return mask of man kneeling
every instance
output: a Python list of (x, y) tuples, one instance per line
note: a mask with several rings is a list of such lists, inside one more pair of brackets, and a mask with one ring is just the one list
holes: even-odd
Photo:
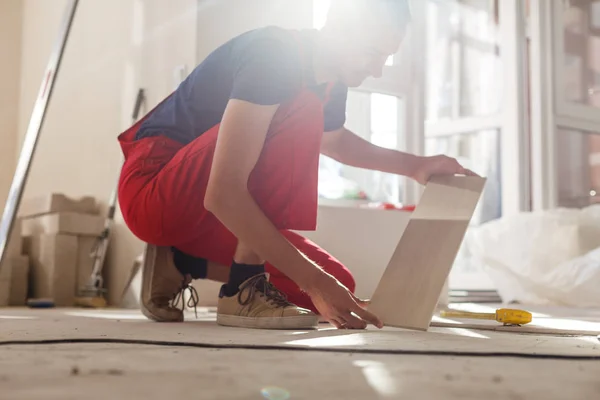
[(219, 296), (217, 321), (221, 325), (258, 328), (305, 329), (317, 327), (319, 315), (339, 328), (365, 328), (368, 322), (381, 328), (382, 322), (365, 308), (366, 303), (354, 296), (355, 283), (349, 271), (334, 257), (291, 230), (312, 230), (316, 229), (318, 166), (321, 153), (348, 165), (407, 176), (424, 184), (432, 174), (470, 174), (453, 159), (444, 156), (421, 157), (374, 146), (345, 128), (347, 88), (360, 86), (367, 77), (380, 77), (387, 58), (398, 51), (410, 19), (407, 0), (353, 0), (331, 8), (326, 26), (321, 30), (290, 30), (270, 26), (241, 34), (212, 52), (169, 97), (149, 113), (145, 118), (118, 137), (126, 159), (119, 182), (119, 200), (126, 223), (135, 235), (149, 244), (143, 275), (142, 310), (149, 319), (164, 322), (183, 321), (183, 312), (174, 306), (174, 300), (195, 279), (212, 279), (224, 282)]

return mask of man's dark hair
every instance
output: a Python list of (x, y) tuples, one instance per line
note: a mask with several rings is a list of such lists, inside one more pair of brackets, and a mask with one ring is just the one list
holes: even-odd
[[(412, 17), (410, 7), (409, 0), (373, 0), (376, 2), (383, 3), (384, 6), (389, 10), (390, 16), (393, 20), (398, 22), (398, 24), (402, 26), (407, 24), (412, 21)], [(416, 0), (419, 1), (425, 1), (423, 0)]]
[[(386, 16), (392, 24), (400, 28), (404, 28), (411, 22), (412, 18), (410, 8), (410, 0), (332, 0), (329, 16), (335, 19), (341, 18), (344, 19), (344, 15), (350, 19), (361, 18), (370, 9), (379, 11), (384, 10)], [(414, 0), (417, 1), (426, 1), (424, 0)]]

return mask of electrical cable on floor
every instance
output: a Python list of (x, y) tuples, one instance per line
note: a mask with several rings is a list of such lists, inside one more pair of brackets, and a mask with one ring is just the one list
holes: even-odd
[(225, 350), (256, 350), (279, 351), (311, 352), (353, 354), (390, 355), (417, 355), (459, 357), (500, 357), (534, 359), (572, 360), (589, 361), (600, 361), (600, 351), (598, 356), (586, 355), (560, 355), (513, 352), (486, 352), (452, 351), (422, 350), (408, 350), (360, 349), (347, 349), (316, 347), (298, 347), (274, 345), (253, 345), (219, 344), (167, 341), (97, 338), (74, 338), (72, 339), (15, 340), (11, 341), (0, 341), (0, 346), (46, 345), (67, 344), (121, 344), (172, 347), (182, 347)]

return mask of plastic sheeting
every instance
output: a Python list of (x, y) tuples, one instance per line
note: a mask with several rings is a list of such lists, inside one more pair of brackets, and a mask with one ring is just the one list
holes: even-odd
[(490, 222), (469, 231), (464, 243), (473, 259), (492, 279), (500, 295), (505, 303), (516, 302), (529, 304), (554, 305), (577, 307), (600, 307), (600, 204), (582, 209), (558, 209), (533, 213), (524, 213)]

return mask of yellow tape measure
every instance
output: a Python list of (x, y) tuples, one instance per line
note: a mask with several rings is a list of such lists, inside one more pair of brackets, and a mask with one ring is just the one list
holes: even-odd
[(497, 309), (495, 313), (481, 313), (453, 310), (444, 310), (440, 312), (440, 316), (446, 318), (457, 318), (476, 319), (495, 320), (506, 325), (524, 325), (530, 323), (532, 320), (532, 313), (523, 310), (513, 309)]

